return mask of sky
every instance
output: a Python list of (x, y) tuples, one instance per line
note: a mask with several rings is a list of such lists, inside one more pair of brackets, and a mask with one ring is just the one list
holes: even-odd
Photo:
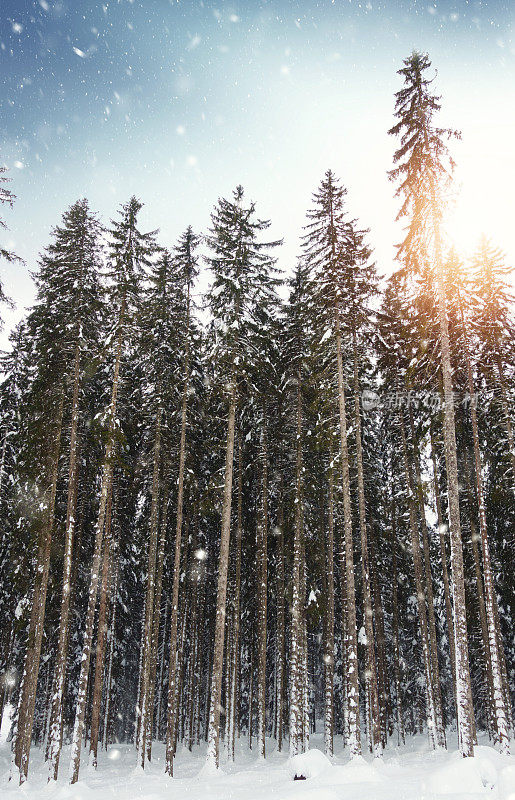
[(37, 268), (37, 258), (66, 207), (84, 195), (106, 223), (114, 216), (119, 205), (135, 193), (144, 203), (140, 227), (144, 230), (159, 228), (161, 244), (171, 246), (189, 223), (200, 233), (207, 229), (214, 204), (241, 182), (261, 217), (272, 220), (271, 238), (284, 238), (278, 265), (290, 271), (299, 252), (299, 239), (313, 192), (329, 167), (339, 176), (348, 189), (348, 211), (370, 230), (369, 238), (380, 274), (390, 274), (401, 229), (394, 221), (399, 202), (387, 177), (396, 143), (386, 132), (393, 123), (394, 92), (402, 86), (397, 71), (413, 49), (429, 52), (435, 72), (435, 89), (442, 97), (441, 125), (461, 130), (462, 141), (451, 146), (457, 163), (455, 208), (448, 216), (448, 233), (464, 255), (473, 250), (481, 231), (492, 237), (515, 265), (515, 234), (513, 192), (515, 178), (515, 3), (472, 0), (455, 2), (349, 0), (125, 0), (0, 0), (0, 162), (9, 167), (10, 187), (17, 197), (14, 209), (0, 212), (10, 228), (1, 241), (25, 259), (26, 266), (0, 265), (2, 279), (17, 308), (2, 313), (6, 322), (0, 345), (7, 348), (7, 334), (35, 298), (30, 272)]

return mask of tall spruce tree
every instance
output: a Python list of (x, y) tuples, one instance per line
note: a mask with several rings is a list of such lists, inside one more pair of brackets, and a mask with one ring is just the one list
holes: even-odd
[(113, 223), (110, 230), (112, 274), (113, 281), (111, 299), (116, 315), (113, 323), (114, 363), (110, 404), (106, 416), (106, 444), (101, 473), (101, 482), (87, 610), (84, 628), (81, 663), (70, 764), (70, 780), (73, 784), (78, 780), (82, 739), (85, 722), (88, 683), (96, 603), (100, 570), (105, 519), (108, 499), (111, 490), (113, 463), (117, 426), (117, 403), (120, 379), (120, 368), (124, 346), (134, 331), (136, 320), (135, 314), (139, 308), (141, 282), (158, 248), (155, 239), (155, 232), (141, 233), (137, 226), (137, 216), (143, 205), (135, 196), (120, 208), (119, 219)]
[(427, 74), (431, 64), (427, 55), (413, 52), (399, 72), (405, 82), (403, 88), (396, 93), (395, 117), (397, 121), (388, 133), (400, 138), (400, 146), (394, 154), (395, 167), (389, 173), (390, 179), (399, 183), (395, 194), (404, 198), (397, 219), (408, 217), (407, 233), (398, 251), (399, 258), (405, 258), (412, 267), (429, 262), (433, 264), (436, 280), (440, 331), (441, 363), (444, 391), (444, 432), (447, 475), (454, 615), (458, 721), (460, 749), (463, 756), (473, 756), (473, 734), (474, 728), (469, 665), (462, 542), (460, 517), (458, 473), (453, 387), (442, 242), (441, 222), (445, 204), (445, 183), (453, 167), (445, 142), (454, 132), (450, 130), (437, 127), (433, 119), (440, 109), (439, 98), (431, 92), (431, 80)]
[(207, 764), (217, 769), (219, 764), (220, 710), (222, 680), (232, 489), (234, 445), (236, 412), (239, 390), (253, 357), (249, 347), (251, 326), (258, 318), (258, 310), (272, 300), (276, 284), (274, 260), (268, 252), (281, 242), (261, 242), (258, 236), (270, 226), (270, 222), (255, 217), (255, 203), (245, 204), (243, 188), (238, 185), (231, 200), (220, 199), (211, 217), (211, 226), (207, 241), (211, 254), (206, 258), (213, 275), (213, 283), (208, 295), (208, 301), (212, 315), (215, 334), (215, 351), (213, 355), (219, 371), (225, 376), (228, 407), (227, 435), (217, 595), (210, 703)]

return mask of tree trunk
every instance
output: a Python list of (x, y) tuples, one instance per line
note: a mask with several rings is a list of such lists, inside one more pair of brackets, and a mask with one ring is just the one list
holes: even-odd
[(325, 644), (324, 663), (325, 691), (325, 717), (324, 732), (325, 752), (329, 757), (333, 757), (334, 709), (334, 655), (335, 651), (334, 638), (334, 519), (333, 496), (333, 472), (330, 466), (328, 480), (328, 525), (326, 547), (326, 558), (325, 563), (327, 575), (326, 588)]
[(302, 475), (303, 465), (302, 442), (302, 425), (303, 411), (300, 368), (297, 377), (296, 436), (296, 460), (295, 509), (295, 520), (293, 554), (292, 589), (292, 609), (290, 663), (290, 692), (289, 711), (290, 715), (289, 730), (289, 746), (290, 758), (301, 752), (302, 742), (302, 690), (301, 686), (302, 676), (301, 672), (302, 656), (302, 578), (301, 574), (302, 566), (303, 507)]
[(261, 436), (262, 483), (261, 488), (261, 518), (258, 524), (258, 570), (259, 574), (258, 597), (258, 712), (257, 718), (258, 724), (258, 758), (265, 758), (266, 720), (266, 663), (267, 641), (267, 547), (268, 525), (268, 465), (266, 403), (263, 409), (263, 420)]
[[(147, 746), (149, 761), (151, 752), (153, 708), (153, 691), (151, 691), (151, 676), (152, 648), (154, 636), (154, 612), (159, 521), (160, 476), (161, 456), (161, 432), (163, 409), (160, 401), (156, 417), (153, 454), (152, 496), (151, 505), (147, 576), (147, 586), (142, 644), (143, 643), (141, 694), (139, 706), (141, 715), (140, 722), (139, 749), (138, 758), (140, 767), (144, 769), (147, 756)], [(157, 394), (161, 393), (158, 387)]]
[(146, 753), (147, 761), (151, 760), (152, 741), (154, 725), (154, 703), (155, 695), (158, 651), (162, 590), (165, 551), (167, 528), (167, 519), (170, 461), (167, 457), (163, 471), (163, 489), (162, 496), (159, 544), (157, 556), (157, 574), (155, 582), (154, 599), (154, 608), (152, 624), (152, 633), (150, 655), (149, 685), (148, 692), (149, 698), (146, 711), (147, 729), (147, 744)]
[(353, 351), (354, 405), (354, 423), (355, 429), (359, 517), (362, 563), (362, 586), (364, 606), (364, 621), (367, 642), (366, 646), (367, 658), (366, 683), (370, 700), (371, 741), (374, 757), (380, 757), (382, 753), (382, 743), (379, 704), (377, 680), (377, 672), (374, 643), (373, 609), (372, 603), (368, 549), (363, 463), (360, 402), (357, 343), (355, 330), (352, 337)]
[(48, 469), (49, 484), (46, 490), (46, 505), (38, 543), (38, 549), (34, 587), (22, 685), (20, 692), (17, 735), (15, 747), (15, 763), (19, 770), (20, 784), (24, 783), (27, 777), (34, 718), (34, 714), (43, 632), (51, 550), (52, 535), (54, 520), (64, 403), (64, 385), (60, 390), (57, 403), (57, 413), (53, 435), (48, 455), (49, 460)]
[(399, 426), (400, 430), (407, 492), (408, 496), (409, 521), (413, 558), (415, 583), (420, 633), (422, 645), (425, 680), (426, 706), (426, 714), (428, 729), (428, 735), (434, 749), (438, 743), (436, 736), (437, 728), (431, 665), (430, 646), (427, 623), (426, 602), (423, 580), (423, 572), (418, 529), (416, 515), (416, 507), (411, 469), (408, 450), (402, 409), (399, 411)]
[(80, 347), (77, 341), (74, 360), (74, 373), (69, 456), (69, 473), (63, 567), (63, 581), (58, 638), (58, 644), (55, 664), (52, 695), (52, 704), (50, 718), (48, 755), (50, 779), (57, 780), (62, 742), (63, 712), (63, 702), (69, 634), (72, 565), (79, 468), (78, 457), (79, 394), (80, 382)]
[(401, 666), (400, 659), (401, 655), (399, 639), (398, 589), (397, 560), (396, 510), (393, 496), (391, 501), (392, 509), (391, 540), (392, 564), (392, 627), (393, 643), (394, 675), (396, 698), (396, 711), (397, 723), (398, 745), (405, 743), (405, 735), (402, 710), (401, 671)]
[(125, 320), (126, 299), (124, 295), (121, 305), (118, 323), (118, 336), (109, 417), (109, 428), (103, 467), (98, 515), (96, 524), (93, 557), (84, 632), (84, 637), (73, 733), (70, 764), (70, 783), (76, 783), (79, 775), (82, 738), (84, 731), (89, 671), (98, 585), (104, 526), (108, 493), (111, 482), (115, 441), (117, 400), (120, 377), (120, 366), (123, 342), (123, 328)]
[(106, 513), (104, 540), (104, 547), (97, 631), (97, 637), (94, 680), (92, 696), (92, 705), (90, 735), (90, 761), (93, 767), (97, 768), (97, 757), (104, 672), (104, 665), (107, 636), (107, 620), (109, 597), (109, 589), (112, 548), (111, 541), (112, 481), (111, 484)]
[(177, 512), (171, 610), (169, 674), (165, 766), (165, 772), (171, 776), (173, 775), (174, 741), (174, 735), (177, 711), (175, 703), (177, 664), (177, 641), (178, 613), (180, 578), (180, 565), (184, 492), (184, 480), (186, 453), (186, 438), (188, 399), (190, 379), (189, 358), (189, 306), (188, 309), (188, 323), (185, 353), (184, 372), (185, 377), (183, 390), (181, 414), (181, 426), (179, 458)]
[(438, 474), (438, 467), (434, 439), (433, 429), (431, 425), (430, 435), (431, 439), (431, 448), (433, 472), (433, 480), (439, 537), (440, 559), (441, 557), (444, 591), (444, 595), (449, 642), (449, 647), (455, 707), (457, 708), (456, 695), (456, 678), (455, 639), (453, 615), (447, 561), (447, 551), (445, 539), (445, 534), (447, 527), (444, 522), (442, 511)]
[(236, 390), (234, 370), (230, 389), (225, 468), (225, 475), (222, 514), (222, 524), (218, 573), (217, 598), (215, 624), (215, 632), (210, 703), (208, 744), (207, 753), (207, 765), (217, 770), (219, 766), (220, 706), (222, 684), (227, 584), (229, 553), (231, 510), (236, 403)]
[(239, 710), (238, 706), (239, 700), (239, 676), (240, 660), (239, 655), (240, 643), (239, 639), (240, 629), (240, 604), (241, 582), (241, 556), (242, 534), (242, 505), (243, 501), (242, 482), (242, 455), (241, 438), (238, 436), (238, 485), (236, 541), (234, 591), (234, 613), (232, 637), (231, 669), (230, 674), (230, 707), (228, 741), (228, 761), (234, 761), (235, 755), (235, 746), (236, 730), (238, 726)]
[(276, 727), (277, 751), (282, 753), (284, 710), (284, 698), (285, 666), (284, 662), (285, 654), (285, 581), (284, 558), (284, 499), (283, 476), (281, 472), (280, 480), (278, 514), (277, 560), (277, 586), (276, 625), (276, 680), (277, 684), (276, 701)]
[(112, 591), (112, 599), (111, 620), (109, 634), (109, 653), (107, 674), (106, 681), (106, 696), (104, 713), (103, 740), (104, 747), (107, 751), (109, 742), (109, 728), (111, 716), (111, 709), (112, 701), (111, 697), (112, 675), (112, 668), (113, 664), (116, 624), (117, 595), (118, 589), (119, 565), (118, 562), (113, 570), (114, 575)]
[(470, 703), (471, 687), (469, 664), (463, 558), (459, 501), (459, 490), (452, 374), (446, 296), (438, 209), (434, 184), (431, 183), (431, 206), (434, 231), (434, 240), (440, 333), (441, 360), (444, 394), (444, 435), (448, 490), (449, 525), (450, 529), (453, 609), (454, 616), (458, 719), (458, 735), (461, 754), (465, 757), (473, 756), (473, 710)]
[[(509, 716), (503, 684), (502, 671), (502, 663), (504, 655), (501, 650), (501, 636), (497, 625), (496, 600), (487, 527), (482, 477), (482, 465), (479, 439), (478, 426), (473, 377), (468, 344), (468, 338), (461, 301), (460, 308), (465, 341), (465, 351), (467, 366), (468, 389), (470, 397), (470, 411), (473, 436), (474, 468), (482, 554), (483, 559), (484, 595), (485, 606), (483, 626), (486, 622), (487, 645), (488, 654), (487, 663), (491, 673), (489, 680), (493, 704), (495, 737), (502, 752), (508, 754), (510, 750), (509, 735)], [(511, 422), (505, 400), (502, 366), (499, 358), (498, 363), (499, 377), (502, 393), (503, 407), (512, 461), (513, 473), (515, 482), (515, 451)], [(481, 586), (481, 577), (479, 573), (478, 578), (478, 590)]]
[(348, 742), (351, 758), (361, 754), (359, 699), (359, 687), (357, 645), (355, 589), (354, 572), (352, 526), (352, 514), (350, 494), (349, 462), (347, 442), (347, 426), (342, 355), (342, 346), (339, 310), (337, 310), (335, 322), (340, 431), (340, 441), (344, 518), (346, 606), (347, 613), (345, 621), (346, 641), (346, 654), (348, 685), (347, 699), (349, 735)]
[(436, 621), (434, 606), (434, 599), (430, 557), (430, 552), (428, 530), (420, 468), (419, 451), (416, 439), (412, 411), (410, 406), (409, 413), (410, 428), (412, 443), (412, 451), (415, 474), (416, 492), (422, 539), (425, 586), (427, 594), (428, 624), (433, 694), (436, 722), (436, 742), (439, 747), (446, 748), (446, 742), (443, 715), (438, 658), (438, 651)]

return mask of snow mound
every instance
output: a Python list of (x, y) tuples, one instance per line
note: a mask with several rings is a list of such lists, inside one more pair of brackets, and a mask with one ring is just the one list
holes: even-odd
[(499, 800), (515, 800), (515, 764), (506, 766), (500, 771), (499, 775), (498, 794)]
[(380, 782), (382, 778), (373, 764), (369, 764), (362, 756), (355, 756), (347, 764), (334, 767), (331, 774), (328, 778), (333, 785), (342, 785), (346, 784)]
[[(463, 796), (482, 794), (490, 791), (485, 787), (489, 783), (489, 779), (483, 780), (482, 772), (487, 778), (492, 776), (492, 772), (486, 765), (490, 763), (485, 760), (480, 764), (476, 758), (463, 758), (459, 756), (443, 767), (434, 771), (428, 781), (429, 788), (437, 795), (448, 795), (459, 794)], [(496, 771), (493, 767), (494, 784), (496, 779)]]
[(289, 759), (288, 764), (288, 770), (292, 780), (296, 777), (313, 778), (333, 767), (330, 761), (319, 749), (312, 749), (297, 755)]

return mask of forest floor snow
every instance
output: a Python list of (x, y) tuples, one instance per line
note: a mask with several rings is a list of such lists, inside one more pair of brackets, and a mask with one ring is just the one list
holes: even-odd
[[(99, 755), (99, 766), (96, 771), (87, 765), (87, 755), (84, 751), (79, 782), (72, 786), (66, 782), (69, 748), (64, 748), (61, 758), (62, 775), (57, 783), (46, 783), (47, 772), (42, 752), (36, 748), (31, 753), (29, 779), (21, 788), (10, 777), (10, 746), (4, 741), (0, 746), (0, 797), (4, 800), (162, 800), (170, 798), (177, 800), (487, 800), (515, 800), (515, 756), (502, 756), (483, 740), (472, 759), (461, 759), (455, 748), (455, 735), (449, 734), (451, 750), (444, 752), (430, 752), (425, 736), (416, 736), (403, 747), (388, 747), (383, 758), (375, 761), (369, 756), (350, 761), (337, 736), (335, 742), (336, 756), (329, 762), (323, 755), (323, 736), (311, 735), (310, 751), (291, 762), (286, 753), (276, 753), (274, 740), (267, 741), (268, 755), (265, 761), (256, 760), (255, 752), (249, 750), (244, 739), (240, 740), (235, 764), (228, 764), (222, 757), (222, 767), (215, 776), (202, 772), (206, 747), (196, 748), (193, 752), (180, 748), (175, 760), (174, 779), (164, 775), (164, 747), (160, 742), (154, 745), (152, 762), (143, 771), (136, 766), (136, 753), (132, 746), (124, 744), (112, 745)], [(292, 780), (296, 772), (311, 775), (305, 780)]]

